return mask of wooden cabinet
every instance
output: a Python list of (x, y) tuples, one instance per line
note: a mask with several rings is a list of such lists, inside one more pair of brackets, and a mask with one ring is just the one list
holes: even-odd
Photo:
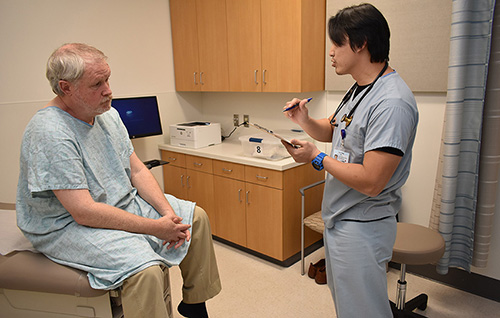
[[(176, 90), (205, 90), (263, 92), (299, 92), (324, 90), (325, 66), (325, 24), (326, 0), (171, 0), (170, 5), (171, 11)], [(202, 71), (204, 85), (195, 83), (196, 73)], [(209, 61), (214, 75), (208, 76), (208, 66), (203, 66)], [(208, 81), (215, 75), (217, 86), (213, 87)], [(194, 57), (195, 52), (199, 52), (199, 57)], [(197, 64), (196, 60), (200, 61), (198, 66), (190, 66)], [(193, 27), (197, 23), (197, 28)]]
[(211, 223), (214, 236), (217, 232), (217, 223), (215, 218), (214, 199), (214, 183), (212, 171), (212, 160), (206, 158), (167, 151), (162, 151), (162, 160), (170, 162), (169, 164), (163, 166), (164, 184), (164, 189), (165, 193), (172, 194), (178, 198), (196, 202), (201, 207), (206, 211)]
[(247, 227), (247, 247), (251, 249), (279, 260), (283, 260), (286, 258), (283, 243), (284, 243), (283, 228), (283, 190), (258, 185), (250, 183), (246, 183), (247, 205), (246, 225)]
[[(214, 160), (215, 210), (216, 219), (219, 226), (218, 236), (224, 239), (271, 257), (282, 260), (283, 255), (282, 210), (282, 200), (283, 196), (282, 189), (271, 188), (270, 185), (281, 184), (281, 172), (264, 169), (259, 169), (222, 161)], [(248, 179), (268, 185), (266, 186), (247, 182)]]
[[(162, 150), (162, 159), (171, 163), (164, 166), (164, 184), (166, 193), (179, 193), (187, 199), (196, 201), (207, 210), (206, 206), (211, 206), (210, 218), (215, 236), (276, 260), (283, 262), (300, 252), (300, 230), (301, 198), (298, 190), (302, 187), (320, 180), (324, 178), (324, 173), (316, 171), (309, 165), (302, 165), (283, 171), (273, 170), (214, 159), (205, 158)], [(306, 203), (306, 211), (315, 212), (321, 208), (321, 192)], [(307, 233), (306, 242), (307, 246), (321, 239), (321, 235), (311, 231)], [(199, 180), (200, 184), (196, 184), (195, 180)]]
[(173, 45), (176, 91), (229, 91), (227, 39), (225, 0), (170, 0), (170, 6), (172, 37)]
[(326, 4), (324, 0), (226, 0), (227, 15), (229, 71), (230, 91), (296, 92), (324, 90), (325, 54), (325, 16)]
[(215, 194), (215, 213), (219, 228), (217, 235), (219, 237), (242, 246), (247, 246), (246, 210), (246, 191), (245, 182), (224, 177), (216, 176), (214, 178), (214, 185), (216, 189)]

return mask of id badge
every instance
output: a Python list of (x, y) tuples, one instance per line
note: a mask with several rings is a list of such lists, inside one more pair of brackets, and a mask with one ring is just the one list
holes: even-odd
[(348, 163), (349, 161), (349, 153), (338, 149), (334, 149), (334, 158), (339, 161), (344, 163)]

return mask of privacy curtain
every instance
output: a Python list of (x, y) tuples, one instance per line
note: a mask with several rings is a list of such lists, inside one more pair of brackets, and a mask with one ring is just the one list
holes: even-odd
[(484, 112), (483, 117), (482, 142), (481, 143), (479, 177), (477, 214), (476, 218), (473, 255), (473, 266), (485, 268), (487, 266), (489, 250), (493, 228), (493, 219), (496, 208), (495, 204), (497, 199), (498, 183), (498, 179), (500, 164), (500, 3), (496, 3), (495, 7), (492, 31), (492, 40), (487, 82)]
[(449, 267), (460, 267), (470, 272), (474, 251), (474, 235), (477, 215), (479, 174), (482, 128), (491, 40), (491, 34), (495, 0), (453, 0), (452, 14), (447, 98), (442, 146), (430, 223), (430, 227), (440, 231), (446, 243), (445, 252), (437, 267), (439, 273), (446, 274)]

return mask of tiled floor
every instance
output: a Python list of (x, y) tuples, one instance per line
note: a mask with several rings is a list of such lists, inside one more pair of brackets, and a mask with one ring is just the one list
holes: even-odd
[[(207, 302), (210, 318), (262, 318), (275, 317), (292, 318), (313, 317), (317, 318), (328, 317), (336, 317), (333, 303), (328, 287), (324, 285), (317, 285), (310, 277), (300, 275), (300, 262), (286, 268), (273, 264), (218, 242), (214, 242), (223, 286), (223, 291), (215, 298)], [(487, 318), (500, 317), (500, 303), (467, 293), (418, 276), (408, 274), (406, 278), (408, 283), (407, 300), (422, 292), (426, 292), (429, 296), (428, 308), (422, 313), (429, 318)], [(182, 281), (178, 267), (173, 267), (171, 271), (171, 277), (174, 317), (180, 317), (175, 308), (181, 299), (181, 289)], [(390, 299), (394, 301), (396, 293), (396, 284), (399, 272), (393, 268), (388, 273), (388, 286)], [(315, 262), (324, 256), (323, 247), (306, 258), (306, 263)]]

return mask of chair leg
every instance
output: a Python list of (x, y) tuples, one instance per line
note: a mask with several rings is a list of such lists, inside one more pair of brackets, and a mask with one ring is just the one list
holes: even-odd
[(304, 248), (305, 242), (305, 231), (304, 227), (305, 205), (305, 199), (304, 195), (302, 195), (301, 202), (301, 276), (305, 275), (305, 250), (304, 252), (305, 246)]
[(427, 307), (428, 296), (426, 294), (422, 294), (414, 298), (407, 302), (405, 302), (406, 294), (406, 287), (407, 283), (405, 279), (406, 273), (406, 264), (401, 264), (400, 277), (398, 281), (397, 293), (396, 298), (396, 303), (391, 302), (391, 308), (394, 318), (402, 318), (413, 317), (424, 318), (426, 317), (412, 311), (417, 308), (424, 311)]
[(428, 296), (425, 294), (421, 294), (409, 301), (405, 304), (405, 310), (412, 311), (417, 308), (421, 310), (425, 310), (427, 307)]
[(301, 232), (301, 275), (304, 276), (305, 274), (305, 262), (304, 239), (304, 224), (302, 219)]
[(426, 317), (417, 313), (411, 312), (413, 311), (402, 310), (398, 310), (395, 303), (391, 302), (391, 307), (392, 313), (394, 318), (426, 318)]
[(404, 310), (405, 305), (406, 293), (406, 285), (407, 283), (405, 279), (406, 273), (406, 264), (401, 264), (400, 273), (400, 277), (397, 283), (397, 285), (396, 306), (398, 310)]

